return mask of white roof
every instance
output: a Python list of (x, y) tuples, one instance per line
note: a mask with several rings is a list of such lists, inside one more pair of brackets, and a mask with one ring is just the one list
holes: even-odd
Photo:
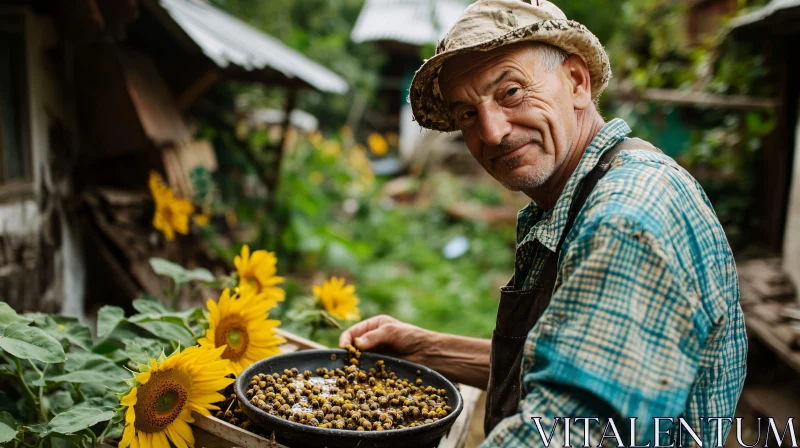
[(386, 40), (400, 42), (414, 45), (435, 44), (443, 37), (467, 7), (465, 1), (453, 0), (366, 0), (351, 34), (351, 39), (355, 42)]
[(250, 71), (269, 69), (275, 70), (288, 78), (296, 78), (321, 91), (337, 93), (345, 93), (348, 89), (347, 83), (340, 77), (331, 71), (284, 44), (279, 40), (220, 10), (203, 0), (158, 0), (158, 4), (167, 12), (169, 16), (200, 48), (204, 54), (221, 68), (235, 66)]

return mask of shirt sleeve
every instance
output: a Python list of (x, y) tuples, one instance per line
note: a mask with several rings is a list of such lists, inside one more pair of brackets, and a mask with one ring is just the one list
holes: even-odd
[[(555, 417), (600, 417), (600, 422), (590, 422), (590, 444), (598, 446), (609, 417), (613, 417), (625, 445), (629, 442), (629, 428), (619, 425), (636, 416), (636, 442), (646, 443), (653, 438), (654, 417), (679, 417), (684, 410), (698, 369), (703, 344), (708, 335), (709, 327), (699, 315), (700, 297), (685, 288), (679, 271), (670, 262), (669, 248), (638, 226), (634, 220), (621, 217), (585, 226), (563, 255), (561, 275), (548, 309), (529, 335), (525, 345), (522, 378), (524, 390), (527, 394), (521, 403), (519, 413), (503, 420), (486, 438), (483, 447), (516, 446), (541, 446), (542, 439), (532, 417), (541, 417), (542, 436), (549, 437)], [(581, 423), (570, 425), (570, 445), (581, 446), (584, 442), (584, 427)], [(562, 426), (554, 432), (553, 447), (564, 446), (564, 431)], [(606, 439), (603, 444), (617, 445), (615, 439)]]

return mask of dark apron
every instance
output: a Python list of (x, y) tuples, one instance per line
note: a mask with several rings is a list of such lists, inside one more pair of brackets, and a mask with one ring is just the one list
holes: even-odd
[(537, 286), (524, 290), (515, 289), (515, 281), (513, 277), (506, 286), (501, 288), (501, 296), (495, 329), (492, 337), (489, 381), (487, 390), (486, 409), (484, 427), (486, 435), (503, 419), (517, 413), (521, 394), (521, 364), (523, 347), (529, 333), (549, 305), (556, 284), (558, 263), (562, 244), (572, 228), (576, 217), (594, 188), (610, 167), (615, 156), (622, 150), (641, 149), (661, 152), (648, 143), (639, 139), (627, 139), (604, 153), (597, 164), (583, 180), (570, 207), (565, 227), (560, 237), (556, 252), (548, 254), (543, 269), (536, 282)]

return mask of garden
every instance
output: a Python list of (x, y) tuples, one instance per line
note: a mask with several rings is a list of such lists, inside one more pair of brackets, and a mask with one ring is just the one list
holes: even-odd
[[(155, 172), (140, 181), (152, 199), (152, 229), (170, 245), (192, 235), (216, 266), (187, 268), (171, 260), (151, 258), (152, 271), (169, 280), (170, 287), (159, 296), (143, 294), (131, 304), (132, 312), (117, 306), (103, 305), (90, 325), (57, 314), (21, 313), (0, 302), (0, 445), (16, 447), (82, 447), (102, 444), (138, 447), (194, 446), (193, 423), (200, 416), (216, 415), (229, 421), (231, 384), (253, 362), (278, 354), (285, 341), (276, 328), (336, 348), (341, 330), (364, 318), (384, 314), (430, 330), (488, 339), (494, 328), (500, 287), (511, 277), (515, 244), (515, 224), (453, 215), (452, 205), (465, 202), (478, 207), (516, 207), (520, 200), (477, 172), (455, 173), (443, 166), (388, 175), (375, 174), (380, 161), (399, 157), (398, 135), (363, 126), (355, 131), (346, 122), (352, 97), (329, 97), (309, 92), (298, 104), (319, 118), (321, 129), (309, 132), (291, 130), (273, 192), (266, 189), (256, 168), (239, 148), (244, 147), (266, 160), (274, 156), (263, 149), (279, 139), (267, 129), (247, 126), (241, 116), (210, 116), (208, 111), (196, 113), (195, 134), (214, 143), (221, 168), (215, 173), (200, 168), (192, 173), (194, 197), (182, 198)], [(689, 46), (678, 28), (687, 6), (648, 0), (630, 0), (611, 7), (598, 1), (562, 6), (567, 15), (589, 25), (607, 44), (618, 87), (687, 89), (698, 86), (711, 93), (771, 96), (759, 46), (729, 43), (721, 33)], [(761, 167), (760, 148), (774, 126), (774, 110), (713, 110), (692, 111), (687, 140), (675, 157), (702, 182), (735, 250), (746, 253), (750, 235), (757, 226), (757, 182)], [(361, 1), (329, 2), (296, 0), (284, 2), (212, 1), (338, 71), (362, 94), (374, 101), (382, 55), (367, 45), (347, 41)], [(258, 106), (282, 104), (281, 93), (237, 84), (215, 93), (242, 111)], [(646, 118), (653, 110), (610, 97), (601, 104), (606, 116), (623, 116), (641, 139), (654, 136)], [(399, 176), (406, 180), (402, 194), (394, 194), (388, 186)], [(665, 115), (675, 106), (650, 105)], [(740, 1), (739, 10), (763, 3)], [(420, 57), (429, 57), (433, 48), (425, 46)], [(193, 306), (179, 306), (187, 294)]]

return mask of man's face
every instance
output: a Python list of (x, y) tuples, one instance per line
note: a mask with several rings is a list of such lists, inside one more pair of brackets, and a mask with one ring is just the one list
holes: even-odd
[(490, 52), (464, 55), (447, 62), (441, 71), (440, 82), (444, 96), (474, 158), (496, 179), (510, 190), (525, 191), (537, 188), (545, 183), (563, 163), (571, 148), (577, 126), (569, 73), (568, 62), (554, 70), (546, 70), (538, 60), (539, 52), (530, 44), (521, 43), (501, 47)]

